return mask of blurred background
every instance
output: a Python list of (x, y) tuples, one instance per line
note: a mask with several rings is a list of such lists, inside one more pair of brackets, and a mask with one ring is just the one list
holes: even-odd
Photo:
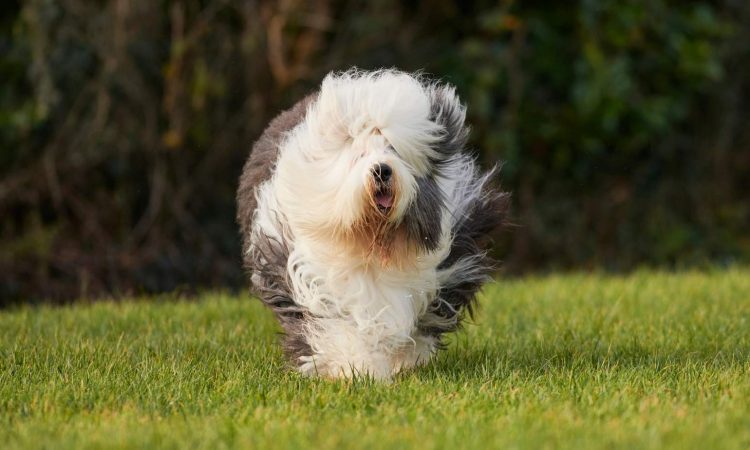
[(0, 299), (3, 303), (92, 297), (244, 286), (234, 196), (240, 169), (253, 142), (271, 118), (315, 88), (327, 72), (351, 67), (419, 69), (456, 85), (468, 108), (472, 146), (486, 166), (502, 160), (502, 185), (514, 194), (513, 218), (517, 225), (496, 244), (507, 274), (570, 269), (625, 271), (644, 265), (672, 268), (748, 262), (750, 258), (750, 3), (745, 0), (688, 1), (643, 0), (517, 1), (371, 1), (74, 0), (5, 0), (0, 7)]

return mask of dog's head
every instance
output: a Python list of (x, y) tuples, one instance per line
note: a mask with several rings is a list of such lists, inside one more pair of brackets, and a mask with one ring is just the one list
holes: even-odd
[(304, 120), (289, 133), (283, 143), (276, 174), (279, 199), (284, 206), (289, 221), (298, 232), (315, 237), (318, 242), (329, 240), (346, 241), (358, 247), (375, 250), (385, 258), (395, 250), (433, 251), (449, 230), (445, 230), (445, 196), (440, 181), (455, 155), (463, 148), (468, 132), (464, 125), (465, 111), (452, 87), (429, 82), (417, 76), (388, 70), (373, 72), (350, 72), (327, 75), (317, 96), (309, 105)]

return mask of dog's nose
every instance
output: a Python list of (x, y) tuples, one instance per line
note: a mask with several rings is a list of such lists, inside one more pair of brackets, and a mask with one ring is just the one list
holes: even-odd
[(392, 175), (392, 168), (387, 164), (383, 163), (379, 163), (374, 166), (372, 170), (373, 175), (377, 181), (384, 183), (388, 182)]

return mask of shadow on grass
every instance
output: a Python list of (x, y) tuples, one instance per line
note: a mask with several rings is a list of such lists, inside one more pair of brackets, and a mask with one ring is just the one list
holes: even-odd
[(636, 371), (658, 373), (664, 372), (677, 373), (690, 369), (702, 368), (713, 370), (746, 370), (750, 360), (750, 347), (742, 345), (726, 348), (694, 347), (652, 347), (635, 342), (624, 345), (601, 346), (596, 343), (578, 346), (561, 344), (540, 345), (506, 348), (488, 346), (476, 348), (465, 345), (450, 348), (427, 366), (410, 372), (404, 376), (432, 377), (456, 381), (502, 379), (513, 376), (525, 378), (534, 378), (551, 374), (584, 373), (604, 373)]

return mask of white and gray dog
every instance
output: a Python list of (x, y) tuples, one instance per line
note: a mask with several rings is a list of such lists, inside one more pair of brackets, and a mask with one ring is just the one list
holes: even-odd
[(242, 232), (244, 262), (256, 294), (276, 315), (284, 331), (284, 349), (293, 366), (301, 373), (331, 377), (351, 377), (359, 374), (387, 380), (401, 370), (426, 363), (441, 346), (442, 334), (457, 330), (465, 313), (471, 313), (476, 292), (488, 278), (493, 264), (485, 250), (490, 234), (503, 223), (509, 196), (489, 186), (494, 172), (480, 173), (472, 157), (463, 152), (469, 129), (465, 125), (465, 109), (451, 86), (429, 81), (421, 76), (390, 70), (366, 72), (352, 71), (328, 74), (317, 91), (274, 119), (254, 146), (242, 173), (238, 194), (238, 219)]

